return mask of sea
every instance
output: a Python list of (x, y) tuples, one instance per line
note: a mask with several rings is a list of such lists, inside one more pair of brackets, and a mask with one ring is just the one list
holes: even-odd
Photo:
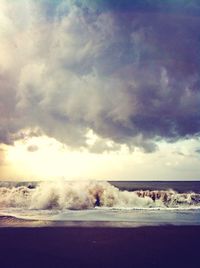
[(170, 225), (200, 225), (200, 181), (75, 181), (58, 180), (54, 181), (34, 182), (13, 182), (0, 181), (0, 227), (40, 227), (77, 226), (82, 227), (87, 226), (96, 227), (132, 227), (147, 226)]

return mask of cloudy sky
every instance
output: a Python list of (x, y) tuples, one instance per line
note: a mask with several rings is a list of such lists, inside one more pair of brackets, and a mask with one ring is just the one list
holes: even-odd
[(15, 0), (0, 0), (0, 175), (1, 179), (24, 179), (22, 180), (63, 178), (72, 179), (157, 180), (185, 180), (200, 179), (200, 23), (200, 4), (198, 0), (134, 0)]

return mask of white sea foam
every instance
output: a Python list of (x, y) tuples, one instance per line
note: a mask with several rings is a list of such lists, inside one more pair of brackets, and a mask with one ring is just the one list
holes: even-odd
[(192, 192), (188, 193), (179, 193), (173, 190), (162, 191), (158, 190), (151, 191), (147, 190), (145, 191), (141, 190), (135, 191), (122, 191), (107, 182), (84, 182), (80, 183), (59, 181), (61, 182), (43, 182), (39, 184), (34, 188), (31, 188), (27, 186), (11, 187), (0, 187), (0, 208), (11, 208), (40, 209), (46, 210), (47, 209), (55, 210), (72, 209), (76, 210), (89, 209), (96, 207), (123, 209), (121, 210), (130, 209), (191, 209), (200, 208), (200, 194)]

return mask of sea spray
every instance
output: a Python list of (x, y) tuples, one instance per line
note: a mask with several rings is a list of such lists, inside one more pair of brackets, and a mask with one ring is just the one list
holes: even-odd
[(96, 207), (118, 208), (123, 209), (127, 208), (131, 209), (162, 208), (162, 209), (169, 208), (178, 208), (187, 209), (191, 207), (200, 207), (200, 194), (192, 192), (186, 193), (179, 193), (173, 190), (153, 190), (121, 191), (116, 187), (107, 182), (74, 182), (58, 181), (56, 182), (42, 182), (33, 187), (28, 185), (8, 187), (0, 187), (0, 207), (3, 208), (13, 207), (13, 208), (40, 209), (44, 210), (49, 209), (53, 210), (56, 209), (60, 210), (65, 209), (77, 210), (90, 209)]

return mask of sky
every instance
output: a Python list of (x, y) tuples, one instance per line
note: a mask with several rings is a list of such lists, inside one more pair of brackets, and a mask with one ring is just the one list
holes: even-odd
[(134, 0), (0, 0), (0, 180), (45, 180), (61, 178), (77, 180), (93, 179), (104, 180), (200, 180), (200, 15), (200, 2), (196, 0)]

